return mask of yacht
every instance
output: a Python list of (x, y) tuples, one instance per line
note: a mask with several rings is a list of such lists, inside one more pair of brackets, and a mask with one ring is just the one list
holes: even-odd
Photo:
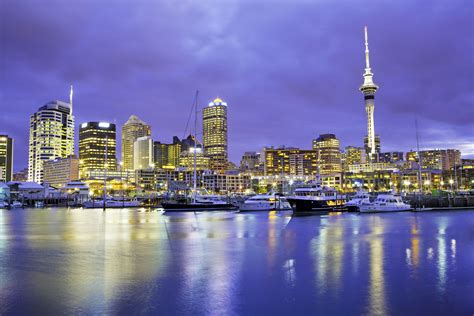
[(322, 186), (319, 181), (313, 181), (309, 183), (301, 185), (295, 188), (294, 195), (287, 197), (287, 199), (291, 206), (295, 215), (301, 214), (301, 215), (313, 213), (327, 213), (331, 211), (340, 211), (344, 210), (344, 200), (342, 195), (338, 195), (337, 191), (333, 188)]
[(356, 193), (350, 200), (345, 203), (345, 208), (350, 212), (357, 212), (359, 211), (359, 207), (361, 204), (365, 204), (370, 203), (370, 194), (364, 190), (360, 190), (356, 192)]
[(194, 193), (191, 197), (189, 201), (187, 199), (184, 203), (182, 202), (166, 202), (162, 203), (162, 207), (165, 212), (184, 212), (207, 211), (215, 211), (236, 210), (237, 208), (236, 206), (224, 200), (224, 197), (218, 195), (214, 195)]
[(291, 206), (285, 197), (281, 195), (274, 193), (270, 193), (266, 194), (260, 194), (249, 198), (242, 203), (239, 208), (239, 212), (254, 211), (259, 211), (282, 210), (291, 210)]
[(21, 208), (23, 207), (23, 203), (17, 200), (16, 200), (12, 202), (10, 206), (12, 208)]
[(408, 204), (404, 203), (401, 197), (397, 195), (391, 194), (379, 194), (376, 199), (372, 202), (362, 203), (359, 207), (360, 213), (379, 212), (389, 212), (408, 211), (413, 208)]
[(8, 202), (1, 200), (0, 201), (0, 208), (8, 208), (9, 206)]
[[(140, 206), (140, 202), (136, 199), (132, 200), (128, 200), (112, 198), (113, 197), (107, 197), (105, 201), (105, 204), (106, 208), (125, 208), (136, 207)], [(104, 200), (102, 199), (95, 200), (91, 199), (91, 200), (84, 202), (83, 205), (84, 208), (102, 208), (104, 205)]]

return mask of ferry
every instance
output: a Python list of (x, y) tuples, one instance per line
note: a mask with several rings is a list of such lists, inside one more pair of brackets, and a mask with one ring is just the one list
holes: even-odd
[(242, 203), (239, 208), (240, 212), (265, 211), (278, 210), (291, 210), (291, 206), (285, 197), (276, 193), (270, 193), (266, 194), (260, 194), (249, 198)]
[(317, 182), (311, 181), (313, 182), (296, 187), (294, 191), (294, 195), (287, 197), (287, 199), (291, 206), (295, 215), (318, 214), (326, 214), (331, 211), (340, 211), (345, 210), (344, 205), (345, 201), (342, 195), (338, 195), (336, 189), (326, 186), (322, 186), (320, 182), (316, 181)]
[(383, 212), (390, 212), (409, 211), (413, 208), (408, 204), (403, 202), (402, 198), (400, 196), (392, 194), (379, 194), (373, 202), (363, 203), (359, 206), (360, 213)]

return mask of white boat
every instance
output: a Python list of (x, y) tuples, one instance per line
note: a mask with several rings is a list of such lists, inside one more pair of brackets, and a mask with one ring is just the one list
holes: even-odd
[(360, 213), (379, 212), (389, 212), (408, 211), (412, 209), (410, 205), (403, 202), (402, 198), (393, 194), (379, 194), (373, 202), (363, 203), (359, 206)]
[[(125, 208), (136, 207), (140, 206), (140, 202), (136, 199), (132, 200), (116, 199), (108, 197), (105, 202), (106, 209), (107, 208)], [(83, 203), (83, 207), (86, 208), (102, 208), (104, 205), (103, 199), (100, 199), (96, 200), (90, 200)]]
[(359, 206), (363, 204), (367, 204), (370, 203), (370, 195), (367, 191), (363, 190), (358, 190), (354, 196), (348, 201), (345, 204), (346, 209), (351, 212), (358, 212), (359, 210)]
[(273, 193), (268, 194), (262, 194), (251, 197), (244, 201), (239, 207), (240, 212), (249, 211), (260, 211), (283, 210), (290, 210), (291, 206), (284, 196)]
[(0, 208), (8, 208), (9, 206), (8, 202), (2, 200), (1, 202), (0, 200)]
[(16, 200), (12, 202), (10, 206), (12, 208), (21, 208), (23, 207), (23, 203), (19, 201)]

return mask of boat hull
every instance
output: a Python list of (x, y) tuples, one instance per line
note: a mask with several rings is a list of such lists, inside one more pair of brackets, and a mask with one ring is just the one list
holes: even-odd
[(232, 204), (228, 203), (224, 204), (213, 204), (195, 203), (197, 204), (191, 203), (186, 204), (176, 203), (162, 203), (162, 207), (165, 212), (184, 212), (207, 211), (224, 211), (237, 210), (237, 207)]
[(307, 199), (287, 198), (287, 199), (291, 206), (295, 215), (325, 214), (334, 211), (342, 211), (346, 210), (344, 206), (344, 200), (317, 200)]
[(376, 213), (395, 212), (401, 212), (410, 211), (413, 209), (410, 207), (385, 207), (387, 208), (379, 207), (361, 207), (360, 209), (360, 213)]

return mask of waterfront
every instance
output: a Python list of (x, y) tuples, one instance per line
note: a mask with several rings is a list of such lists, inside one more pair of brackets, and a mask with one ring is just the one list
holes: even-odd
[(131, 314), (216, 314), (221, 315), (244, 314), (341, 314), (442, 315), (473, 314), (474, 308), (474, 211), (377, 214), (342, 214), (291, 218), (291, 212), (250, 213), (246, 214), (226, 212), (166, 215), (159, 212), (114, 209), (109, 211), (56, 208), (52, 209), (0, 210), (0, 314), (62, 314), (66, 313)]

